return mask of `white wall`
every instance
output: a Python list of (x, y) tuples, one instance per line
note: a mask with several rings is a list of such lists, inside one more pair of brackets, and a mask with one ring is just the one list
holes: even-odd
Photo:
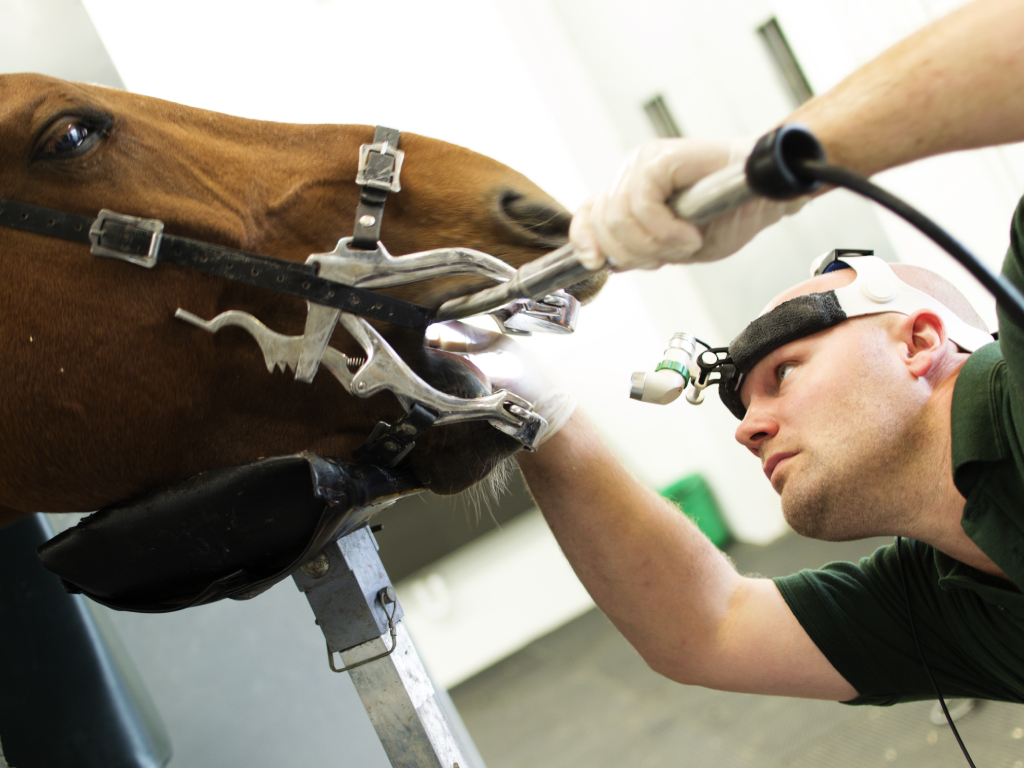
[(180, 0), (172, 5), (124, 0), (84, 0), (90, 14), (129, 90), (199, 107), (252, 118), (301, 123), (346, 123), (379, 124), (444, 139), (489, 155), (525, 173), (571, 208), (581, 201), (586, 191), (559, 132), (550, 129), (551, 120), (506, 29), (491, 3), (455, 0), (428, 3), (398, 0), (384, 6), (340, 0)]
[[(931, 158), (877, 175), (876, 182), (913, 204), (957, 237), (989, 267), (998, 271), (1009, 242), (1009, 221), (1024, 188), (1024, 149), (1020, 144)], [(776, 0), (773, 6), (817, 93), (824, 93), (853, 70), (924, 25), (966, 4), (965, 0), (867, 0), (858, 3)], [(995, 327), (994, 301), (989, 294), (962, 268), (932, 242), (887, 211), (874, 209), (900, 261), (932, 268), (957, 284), (977, 307), (991, 327)]]
[(89, 16), (80, 0), (0, 0), (0, 73), (35, 72), (61, 78), (101, 84), (116, 87), (124, 87), (122, 82), (90, 20)]

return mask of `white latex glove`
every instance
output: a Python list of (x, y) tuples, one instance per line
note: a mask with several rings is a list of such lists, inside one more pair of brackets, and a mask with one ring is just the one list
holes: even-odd
[(764, 228), (799, 210), (809, 197), (786, 201), (777, 201), (759, 197), (699, 228), (676, 217), (665, 201), (675, 192), (687, 188), (703, 177), (733, 163), (744, 162), (756, 140), (712, 141), (670, 138), (647, 141), (630, 154), (613, 184), (583, 204), (573, 217), (570, 229), (570, 239), (581, 262), (590, 269), (599, 269), (607, 263), (618, 270), (655, 269), (667, 263), (707, 262), (721, 259), (736, 252)]
[(523, 398), (531, 403), (535, 412), (548, 422), (540, 442), (545, 442), (562, 428), (576, 409), (577, 401), (573, 395), (550, 381), (539, 364), (511, 337), (458, 322), (448, 322), (429, 326), (426, 336), (428, 346), (464, 356), (487, 376), (494, 391), (504, 389)]

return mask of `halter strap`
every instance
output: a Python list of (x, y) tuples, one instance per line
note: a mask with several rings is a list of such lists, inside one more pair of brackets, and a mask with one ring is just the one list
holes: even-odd
[(400, 192), (400, 174), (405, 152), (398, 149), (400, 134), (398, 130), (381, 126), (376, 126), (372, 145), (361, 145), (358, 172), (355, 182), (361, 186), (360, 199), (357, 207), (352, 246), (361, 250), (376, 250), (380, 238), (382, 218), (388, 192)]

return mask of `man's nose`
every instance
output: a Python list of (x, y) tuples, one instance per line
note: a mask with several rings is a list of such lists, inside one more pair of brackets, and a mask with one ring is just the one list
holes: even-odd
[(744, 418), (735, 432), (735, 440), (749, 449), (753, 454), (758, 455), (761, 444), (778, 433), (778, 424), (775, 418), (764, 406), (759, 398), (753, 398), (748, 407)]

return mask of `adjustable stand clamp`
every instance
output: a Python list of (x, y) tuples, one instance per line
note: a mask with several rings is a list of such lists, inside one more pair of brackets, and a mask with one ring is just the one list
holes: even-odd
[[(364, 527), (329, 545), (292, 575), (299, 590), (306, 595), (326, 639), (332, 671), (348, 671), (392, 766), (396, 768), (470, 768), (435, 689), (401, 620), (403, 612), (378, 555), (376, 542), (369, 529)], [(336, 669), (332, 654), (340, 653), (346, 669)]]

